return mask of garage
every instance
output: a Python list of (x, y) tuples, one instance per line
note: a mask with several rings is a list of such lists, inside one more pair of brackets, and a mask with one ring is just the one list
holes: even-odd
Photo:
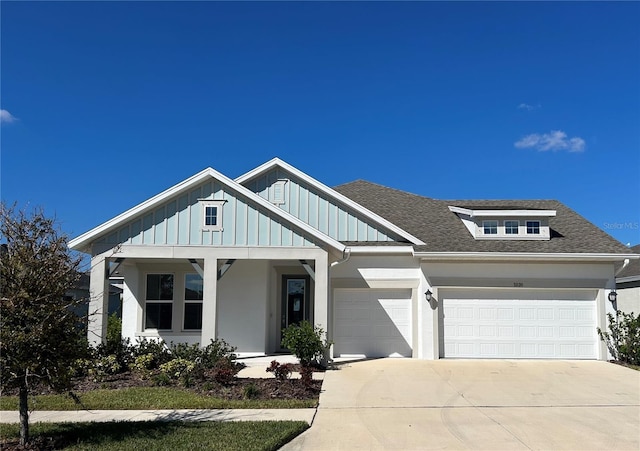
[(597, 359), (596, 290), (531, 290), (525, 291), (507, 290), (472, 289), (466, 290), (440, 290), (442, 305), (440, 320), (440, 352), (442, 357), (453, 358)]
[(335, 289), (334, 294), (334, 356), (339, 357), (366, 356), (364, 357), (412, 356), (411, 290), (357, 289)]

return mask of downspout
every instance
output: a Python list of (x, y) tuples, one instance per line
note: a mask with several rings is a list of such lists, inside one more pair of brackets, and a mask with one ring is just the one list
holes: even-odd
[(616, 276), (624, 270), (629, 264), (630, 263), (630, 259), (626, 258), (628, 259), (625, 259), (622, 266), (615, 272), (614, 277)]
[(351, 253), (351, 248), (347, 247), (343, 250), (343, 255), (342, 259), (339, 260), (332, 263), (331, 262), (330, 268), (332, 268), (338, 265), (346, 262), (349, 260)]

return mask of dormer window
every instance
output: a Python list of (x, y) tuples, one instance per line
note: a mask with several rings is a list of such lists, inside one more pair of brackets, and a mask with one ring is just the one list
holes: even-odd
[(508, 235), (515, 235), (519, 234), (519, 221), (511, 220), (506, 220), (504, 223), (505, 230), (505, 234)]
[(527, 221), (526, 225), (527, 227), (527, 234), (531, 234), (538, 235), (540, 234), (540, 221)]
[(486, 235), (497, 235), (498, 233), (498, 221), (493, 220), (489, 220), (487, 221), (483, 221), (483, 234)]

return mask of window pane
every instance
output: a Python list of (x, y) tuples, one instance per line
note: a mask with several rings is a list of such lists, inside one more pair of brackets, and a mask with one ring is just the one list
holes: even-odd
[(518, 234), (519, 222), (517, 221), (505, 221), (505, 233), (508, 234)]
[(540, 232), (540, 225), (539, 221), (527, 221), (527, 234), (539, 234)]
[(484, 221), (483, 224), (484, 234), (497, 234), (497, 221)]
[(198, 329), (202, 329), (202, 303), (186, 303), (184, 313), (184, 330)]
[(169, 274), (147, 274), (147, 300), (173, 300), (173, 275)]
[(201, 276), (197, 274), (187, 274), (185, 277), (185, 300), (203, 300), (203, 280)]
[(145, 328), (150, 329), (163, 329), (170, 330), (172, 327), (172, 303), (147, 303), (146, 305)]
[(217, 225), (217, 207), (215, 206), (206, 206), (205, 209), (205, 225)]

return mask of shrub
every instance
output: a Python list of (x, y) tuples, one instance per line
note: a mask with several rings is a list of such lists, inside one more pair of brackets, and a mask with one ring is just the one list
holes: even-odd
[(312, 385), (313, 379), (313, 369), (309, 366), (301, 366), (300, 371), (301, 380), (304, 385), (308, 387), (308, 386)]
[(251, 383), (244, 387), (244, 398), (247, 399), (253, 399), (259, 396), (261, 392), (260, 393), (260, 389), (253, 383)]
[(632, 313), (624, 313), (618, 310), (615, 316), (609, 313), (607, 316), (609, 324), (608, 331), (603, 331), (598, 327), (598, 334), (603, 342), (605, 342), (614, 359), (618, 361), (635, 365), (640, 365), (640, 313), (637, 317)]
[(166, 374), (170, 379), (175, 380), (188, 380), (190, 373), (195, 369), (195, 363), (185, 359), (181, 358), (176, 358), (160, 366), (160, 372)]
[(301, 366), (309, 366), (313, 363), (320, 363), (325, 351), (328, 347), (329, 343), (323, 342), (322, 337), (324, 333), (323, 329), (319, 327), (315, 327), (307, 321), (303, 321), (296, 325), (292, 325), (283, 330), (282, 346), (287, 348), (299, 359)]
[(276, 379), (280, 381), (284, 381), (290, 378), (293, 369), (293, 365), (289, 363), (281, 364), (275, 360), (273, 360), (270, 365), (266, 370), (266, 372), (273, 372)]
[(233, 363), (236, 358), (235, 352), (236, 348), (230, 345), (223, 339), (211, 340), (211, 343), (200, 349), (200, 364), (207, 369), (216, 367), (219, 361), (227, 361)]
[(152, 364), (150, 365), (148, 369), (153, 369), (157, 368), (161, 365), (168, 362), (173, 359), (173, 357), (166, 344), (163, 340), (149, 340), (144, 338), (138, 340), (136, 344), (132, 348), (132, 355), (134, 359), (142, 355), (147, 355), (149, 354), (153, 356)]
[(112, 375), (117, 374), (123, 370), (115, 355), (108, 355), (110, 356), (98, 357), (94, 360), (92, 367), (88, 369), (88, 374), (96, 381), (103, 381), (107, 375)]

